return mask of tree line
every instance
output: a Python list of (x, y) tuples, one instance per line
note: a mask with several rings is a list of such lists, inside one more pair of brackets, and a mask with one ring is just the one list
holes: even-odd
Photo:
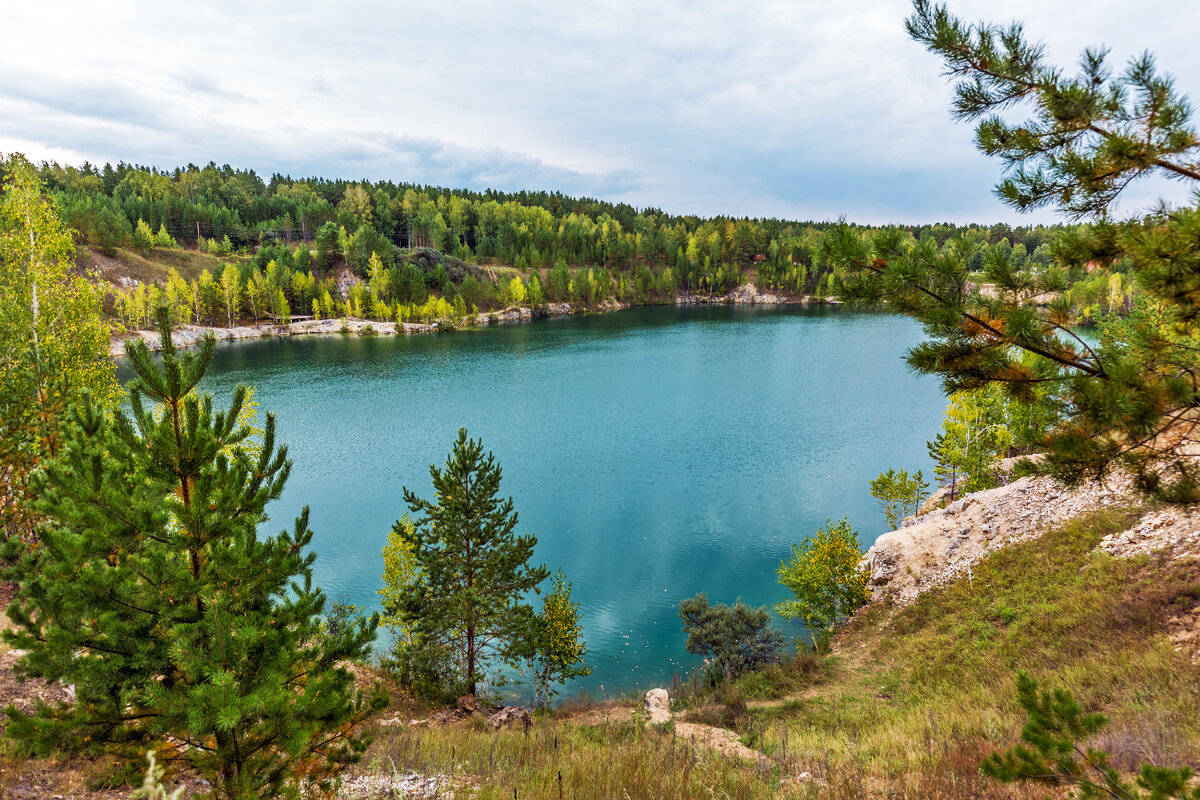
[[(725, 294), (752, 276), (759, 288), (795, 296), (832, 294), (835, 266), (827, 256), (822, 236), (834, 223), (681, 215), (547, 192), (479, 192), (400, 183), (293, 178), (276, 174), (265, 182), (252, 170), (193, 164), (168, 170), (125, 164), (66, 166), (51, 162), (41, 165), (40, 174), (79, 240), (110, 255), (125, 246), (139, 250), (180, 245), (223, 256), (238, 252), (268, 255), (256, 259), (261, 270), (270, 260), (321, 277), (336, 266), (346, 265), (365, 279), (374, 254), (386, 268), (403, 267), (408, 254), (426, 247), (464, 262), (509, 267), (538, 274), (549, 300), (590, 304), (611, 298), (627, 302), (672, 301), (676, 293)], [(915, 240), (942, 244), (967, 234), (985, 245), (973, 262), (980, 267), (992, 245), (1012, 252), (1017, 260), (1044, 267), (1052, 263), (1050, 246), (1059, 226), (955, 225), (944, 223), (894, 228)], [(478, 284), (461, 291), (467, 308), (500, 303), (503, 286), (475, 274)], [(439, 289), (433, 291), (453, 304), (454, 296)], [(292, 313), (308, 312), (296, 301)]]

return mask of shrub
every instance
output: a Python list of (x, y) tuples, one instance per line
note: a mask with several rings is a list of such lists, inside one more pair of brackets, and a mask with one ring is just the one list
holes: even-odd
[(769, 627), (770, 617), (765, 607), (750, 607), (739, 600), (732, 606), (721, 604), (711, 605), (705, 592), (680, 602), (679, 615), (683, 621), (684, 631), (688, 633), (686, 648), (689, 653), (704, 656), (712, 679), (728, 680), (748, 671), (778, 662), (785, 637)]
[(147, 254), (155, 245), (154, 234), (144, 220), (139, 219), (137, 224), (132, 233), (132, 248), (143, 255)]
[(827, 650), (835, 621), (848, 615), (867, 602), (867, 572), (859, 568), (861, 557), (857, 534), (850, 526), (848, 520), (844, 519), (835, 524), (828, 520), (825, 527), (792, 548), (791, 558), (781, 563), (778, 569), (779, 581), (793, 592), (795, 598), (778, 604), (775, 609), (783, 618), (801, 618), (808, 628), (815, 650)]

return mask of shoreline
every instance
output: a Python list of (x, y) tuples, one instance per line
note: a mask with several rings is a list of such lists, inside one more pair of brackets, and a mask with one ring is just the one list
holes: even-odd
[[(429, 323), (382, 321), (354, 318), (311, 319), (288, 323), (267, 322), (229, 327), (209, 326), (186, 323), (173, 326), (171, 332), (172, 342), (177, 349), (197, 346), (206, 336), (213, 335), (218, 342), (226, 342), (308, 335), (352, 334), (360, 336), (389, 336), (421, 334), (486, 327), (493, 324), (531, 321), (537, 318), (571, 316), (581, 314), (614, 312), (630, 308), (631, 304), (609, 299), (590, 309), (576, 307), (569, 303), (548, 303), (536, 315), (530, 306), (516, 306), (466, 317), (460, 326), (443, 326), (436, 321)], [(672, 303), (638, 305), (688, 306), (703, 305), (837, 305), (838, 301), (814, 298), (808, 295), (797, 297), (767, 293), (758, 293), (753, 284), (747, 284), (728, 294), (718, 296), (679, 294)], [(152, 353), (161, 349), (158, 331), (140, 329), (110, 336), (109, 357), (124, 357), (126, 342), (141, 338)]]

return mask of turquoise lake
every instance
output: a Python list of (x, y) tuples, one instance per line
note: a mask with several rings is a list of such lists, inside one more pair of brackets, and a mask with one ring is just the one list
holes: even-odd
[[(262, 408), (276, 413), (279, 437), (295, 462), (284, 496), (272, 506), (267, 532), (286, 527), (304, 504), (310, 505), (316, 553), (315, 579), (329, 594), (376, 610), (383, 544), (392, 522), (405, 511), (401, 486), (430, 497), (429, 464), (443, 463), (460, 426), (494, 452), (504, 471), (502, 494), (513, 496), (522, 531), (537, 535), (536, 560), (565, 570), (583, 610), (592, 675), (567, 688), (601, 696), (663, 684), (677, 671), (684, 678), (700, 660), (686, 653), (676, 609), (681, 599), (705, 590), (712, 601), (773, 605), (787, 596), (774, 574), (791, 545), (832, 518), (848, 517), (867, 546), (885, 529), (882, 514), (868, 492), (868, 481), (890, 466), (931, 471), (925, 444), (937, 432), (946, 402), (937, 380), (910, 373), (901, 356), (922, 337), (919, 327), (907, 317), (820, 308), (697, 307), (640, 309), (447, 334), (391, 338), (303, 337), (220, 345), (204, 386), (224, 403), (236, 382), (254, 385)], [(779, 621), (790, 638), (801, 628)]]

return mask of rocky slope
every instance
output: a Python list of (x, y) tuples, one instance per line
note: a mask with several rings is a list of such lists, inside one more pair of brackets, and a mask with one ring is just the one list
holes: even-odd
[[(1012, 543), (1036, 537), (1049, 528), (1077, 516), (1106, 507), (1141, 505), (1129, 479), (1116, 475), (1103, 482), (1092, 482), (1072, 491), (1045, 477), (1019, 479), (999, 488), (969, 494), (943, 508), (907, 519), (900, 529), (883, 534), (867, 552), (862, 563), (870, 572), (869, 584), (875, 598), (888, 598), (906, 604), (928, 589), (969, 573), (971, 566), (988, 553)], [(1099, 548), (1118, 558), (1159, 551), (1180, 559), (1200, 555), (1200, 511), (1187, 507), (1159, 509), (1146, 508), (1146, 512), (1131, 529), (1105, 539)]]
[[(1200, 508), (1182, 506), (1163, 508), (1143, 505), (1127, 478), (1115, 476), (1105, 481), (1090, 483), (1071, 491), (1048, 478), (1022, 478), (1002, 487), (970, 494), (942, 508), (908, 519), (900, 529), (883, 534), (863, 557), (862, 566), (869, 570), (869, 586), (875, 599), (908, 604), (923, 592), (972, 573), (972, 566), (990, 553), (1013, 543), (1038, 537), (1046, 531), (1077, 516), (1108, 507), (1139, 507), (1143, 513), (1127, 530), (1104, 537), (1095, 550), (1117, 558), (1145, 556), (1185, 562), (1200, 572)], [(1187, 652), (1194, 662), (1200, 664), (1200, 600), (1188, 608), (1176, 608), (1166, 623), (1169, 637), (1178, 650)]]

